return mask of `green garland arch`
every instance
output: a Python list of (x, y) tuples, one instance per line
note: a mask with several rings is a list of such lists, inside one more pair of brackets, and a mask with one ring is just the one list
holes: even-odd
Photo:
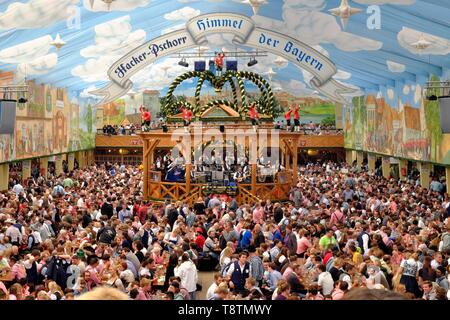
[[(168, 115), (172, 115), (177, 112), (178, 108), (182, 105), (186, 108), (192, 110), (195, 116), (198, 116), (208, 108), (218, 103), (230, 106), (244, 116), (249, 109), (244, 79), (251, 81), (260, 89), (264, 103), (261, 105), (258, 101), (256, 104), (259, 111), (265, 114), (273, 115), (275, 105), (274, 96), (269, 83), (261, 76), (255, 73), (247, 71), (228, 71), (220, 77), (216, 77), (211, 71), (190, 71), (178, 76), (169, 87), (162, 110)], [(202, 107), (200, 105), (200, 95), (202, 86), (205, 80), (209, 81), (216, 90), (221, 90), (226, 82), (229, 82), (232, 89), (233, 99), (233, 104), (226, 100), (216, 100), (209, 103)], [(188, 103), (174, 102), (173, 92), (183, 81), (194, 77), (198, 77), (198, 82), (195, 91), (195, 106)], [(239, 110), (239, 104), (236, 86), (234, 80), (236, 77), (241, 97), (241, 107)]]

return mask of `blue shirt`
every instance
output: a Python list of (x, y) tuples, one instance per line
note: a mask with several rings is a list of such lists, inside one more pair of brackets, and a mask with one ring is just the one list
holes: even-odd
[(268, 280), (270, 288), (273, 292), (276, 288), (279, 280), (282, 279), (282, 275), (279, 271), (275, 270), (271, 272), (269, 272), (269, 278)]
[(246, 230), (243, 235), (241, 241), (241, 246), (242, 248), (246, 248), (250, 245), (252, 237), (252, 234), (250, 230)]

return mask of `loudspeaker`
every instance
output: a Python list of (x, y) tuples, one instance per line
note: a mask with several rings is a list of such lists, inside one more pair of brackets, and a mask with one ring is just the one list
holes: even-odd
[(199, 71), (201, 72), (206, 70), (206, 65), (205, 61), (195, 61), (194, 64), (194, 69), (195, 71)]
[(162, 129), (164, 133), (167, 133), (168, 131), (168, 127), (166, 125), (162, 125)]
[(441, 97), (439, 98), (440, 116), (440, 125), (443, 133), (445, 134), (450, 133), (450, 96), (445, 96), (447, 97)]
[(215, 65), (215, 61), (214, 60), (210, 60), (209, 63), (209, 71), (211, 71), (214, 75), (216, 71)]
[(225, 131), (225, 126), (224, 125), (220, 125), (219, 129), (221, 133), (224, 133)]
[(14, 100), (0, 100), (0, 134), (14, 134), (15, 129), (16, 117), (16, 101)]
[(227, 71), (237, 71), (237, 61), (226, 61), (226, 67)]

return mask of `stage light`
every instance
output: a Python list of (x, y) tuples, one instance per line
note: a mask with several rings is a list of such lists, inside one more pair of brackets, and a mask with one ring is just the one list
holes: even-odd
[(181, 66), (185, 67), (189, 67), (189, 65), (186, 61), (186, 59), (182, 58), (184, 59), (180, 60), (178, 64)]
[(25, 98), (22, 97), (18, 99), (18, 103), (25, 104), (23, 103), (27, 103), (28, 100)]
[(249, 66), (247, 67), (251, 67), (257, 64), (259, 62), (254, 58), (252, 58), (247, 65)]

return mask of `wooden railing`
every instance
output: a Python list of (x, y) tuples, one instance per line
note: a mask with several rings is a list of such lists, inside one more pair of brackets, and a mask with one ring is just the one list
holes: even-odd
[(250, 184), (239, 184), (238, 187), (238, 194), (236, 198), (237, 202), (242, 204), (243, 203), (247, 204), (259, 202), (262, 200), (256, 196), (255, 196), (248, 190), (252, 188)]
[[(291, 172), (285, 171), (277, 174), (275, 182), (271, 183), (257, 183), (252, 191), (252, 184), (244, 183), (238, 185), (238, 193), (235, 199), (240, 203), (253, 203), (268, 199), (275, 201), (286, 201), (294, 179)], [(191, 184), (189, 191), (185, 182), (166, 182), (161, 180), (161, 172), (157, 171), (149, 171), (148, 180), (148, 194), (149, 198), (157, 200), (170, 199), (174, 201), (181, 201), (191, 206), (197, 201), (199, 197), (203, 196), (201, 188), (207, 184)]]

